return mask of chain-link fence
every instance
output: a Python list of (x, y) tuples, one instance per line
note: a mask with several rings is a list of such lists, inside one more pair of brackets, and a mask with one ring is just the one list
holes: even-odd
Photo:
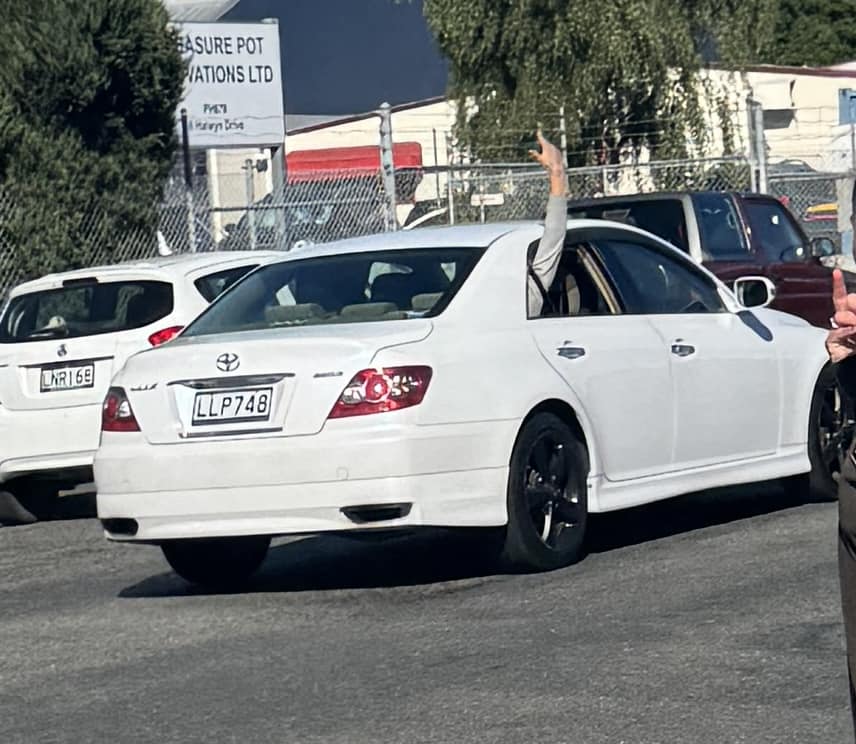
[[(421, 226), (543, 218), (548, 179), (535, 163), (471, 163), (450, 145), (449, 134), (401, 128), (396, 135), (433, 148), (433, 162), (399, 162), (395, 149), (403, 143), (393, 141), (395, 130), (378, 128), (376, 117), (358, 131), (351, 129), (325, 139), (327, 152), (345, 153), (349, 143), (359, 139), (359, 149), (373, 155), (356, 168), (337, 165), (335, 158), (328, 166), (287, 170), (282, 152), (194, 152), (191, 188), (185, 184), (183, 169), (177, 165), (166, 184), (159, 208), (159, 230), (153, 234), (102, 219), (97, 207), (59, 222), (88, 248), (75, 256), (74, 265), (92, 265), (138, 259), (172, 252), (261, 249), (288, 250), (304, 242), (317, 243), (397, 229), (416, 229)], [(851, 248), (841, 240), (849, 234), (849, 203), (854, 171), (815, 169), (804, 160), (756, 158), (752, 150), (748, 155), (673, 161), (635, 162), (570, 169), (567, 178), (571, 199), (649, 191), (728, 190), (763, 190), (783, 199), (811, 237), (830, 236), (845, 254)], [(0, 287), (6, 289), (33, 272), (26, 258), (31, 246), (11, 244), (4, 238), (3, 221), (18, 211), (13, 194), (0, 192)], [(448, 143), (441, 154), (437, 141)], [(330, 146), (342, 142), (344, 149)]]
[[(407, 217), (405, 227), (415, 223), (427, 224), (426, 215), (433, 214), (432, 224), (451, 224), (505, 220), (542, 219), (548, 191), (548, 183), (543, 170), (538, 166), (502, 165), (474, 165), (441, 168), (448, 189), (425, 203), (417, 203)], [(568, 174), (568, 192), (571, 198), (583, 198), (654, 191), (721, 190), (746, 191), (750, 185), (750, 166), (746, 158), (717, 158), (628, 164), (569, 169)]]

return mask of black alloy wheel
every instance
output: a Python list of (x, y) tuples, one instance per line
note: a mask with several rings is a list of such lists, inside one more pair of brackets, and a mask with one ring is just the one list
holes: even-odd
[(808, 439), (808, 452), (812, 471), (803, 475), (785, 479), (786, 486), (795, 496), (823, 501), (836, 500), (838, 483), (856, 428), (853, 402), (843, 393), (837, 380), (834, 367), (828, 365), (820, 375), (814, 388), (809, 418)]
[(527, 422), (520, 434), (512, 456), (508, 489), (508, 522), (505, 532), (503, 556), (511, 566), (524, 570), (550, 570), (573, 563), (582, 557), (587, 523), (587, 488), (588, 458), (586, 449), (575, 433), (562, 419), (551, 413), (538, 413)]

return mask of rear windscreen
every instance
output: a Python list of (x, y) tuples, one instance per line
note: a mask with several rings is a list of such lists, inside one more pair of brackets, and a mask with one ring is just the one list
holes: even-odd
[(0, 343), (24, 342), (58, 338), (72, 338), (124, 331), (144, 327), (163, 318), (173, 312), (173, 286), (167, 282), (142, 280), (105, 282), (81, 281), (60, 288), (18, 295), (11, 299), (0, 322)]
[(355, 253), (286, 261), (261, 267), (219, 298), (183, 332), (183, 337), (287, 326), (311, 325), (396, 320), (436, 315), (446, 306), (471, 271), (483, 252), (482, 248), (444, 248)]

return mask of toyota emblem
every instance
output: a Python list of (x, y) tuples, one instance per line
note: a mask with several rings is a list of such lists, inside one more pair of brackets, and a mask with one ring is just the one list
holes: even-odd
[(60, 345), (57, 350), (57, 356), (62, 357), (66, 356), (67, 352), (67, 348), (65, 344), (60, 344)]
[(237, 355), (233, 353), (223, 353), (217, 357), (216, 362), (217, 369), (223, 372), (231, 372), (237, 369), (240, 365), (240, 361)]

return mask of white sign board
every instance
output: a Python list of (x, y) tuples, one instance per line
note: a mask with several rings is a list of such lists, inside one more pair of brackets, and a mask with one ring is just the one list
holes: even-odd
[(276, 146), (283, 143), (285, 134), (278, 25), (265, 23), (174, 23), (179, 35), (179, 48), (187, 64), (184, 97), (176, 111), (180, 135), (180, 110), (187, 109), (189, 145), (193, 148)]

